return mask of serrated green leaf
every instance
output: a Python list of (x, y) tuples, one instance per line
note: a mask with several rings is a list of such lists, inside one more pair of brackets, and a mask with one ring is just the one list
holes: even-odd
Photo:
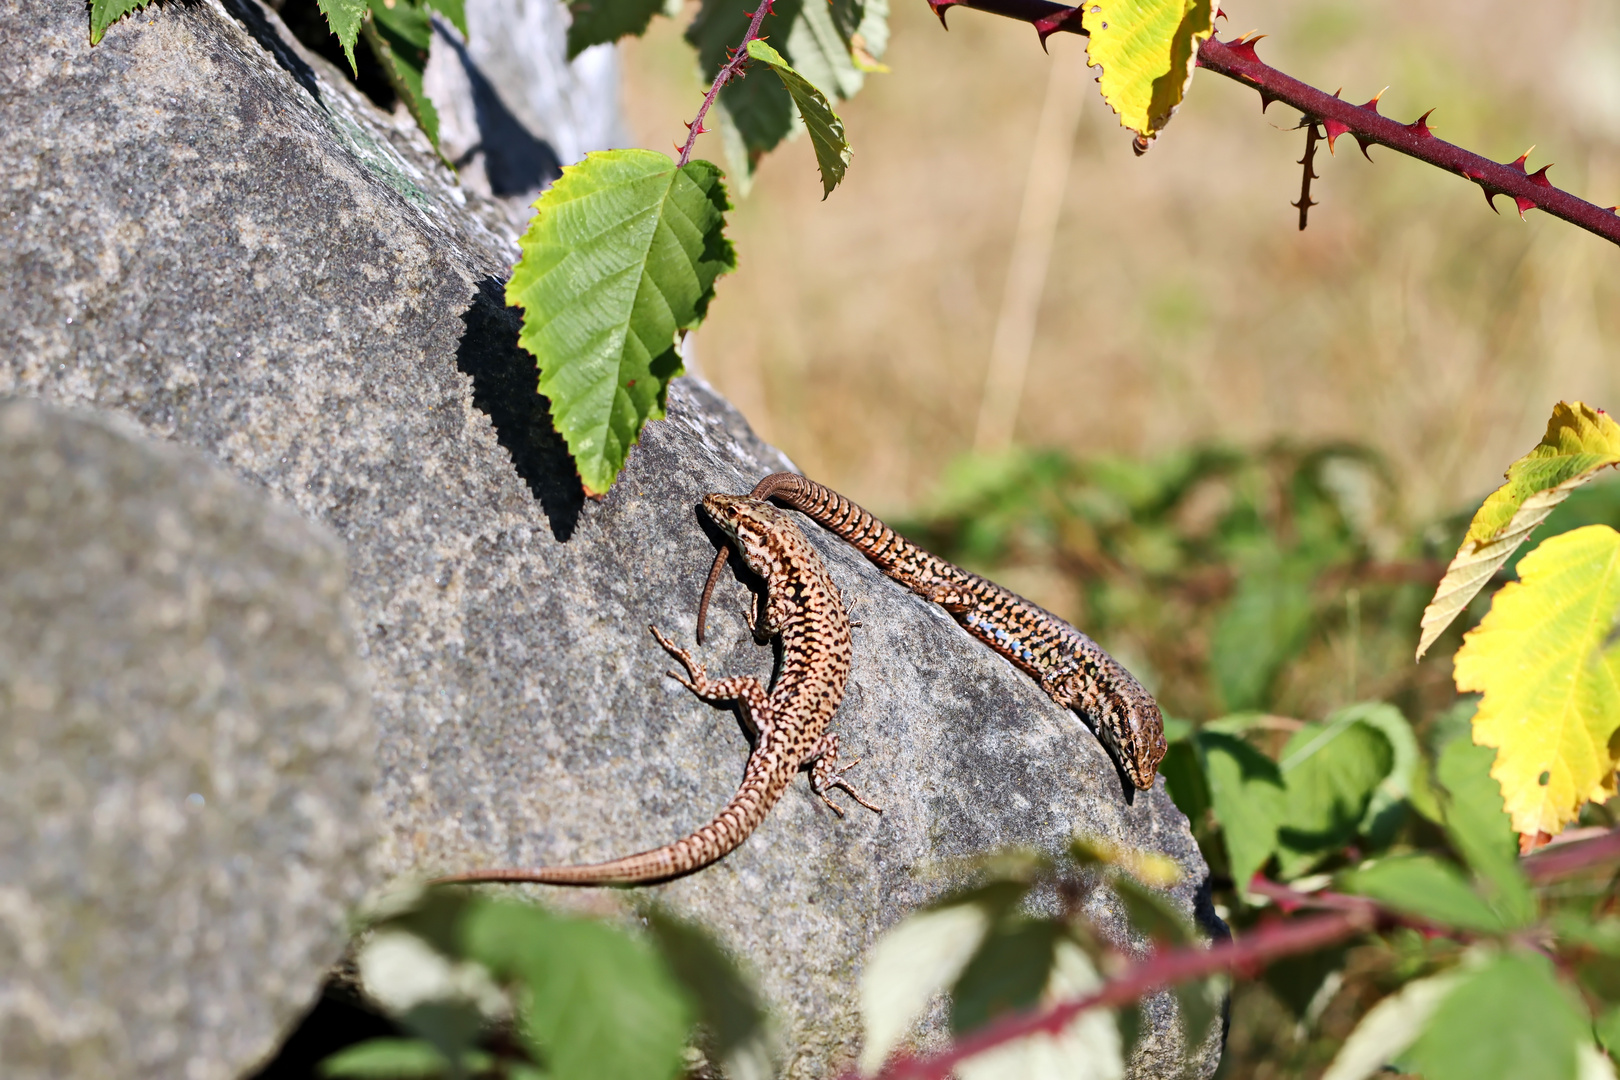
[(953, 984), (977, 951), (990, 928), (993, 914), (984, 905), (966, 902), (913, 914), (883, 935), (868, 953), (860, 980), (860, 1004), (864, 1037), (859, 1063), (860, 1071), (869, 1075), (877, 1070), (935, 996)]
[(1213, 32), (1214, 6), (1210, 0), (1088, 0), (1083, 6), (1083, 24), (1089, 35), (1088, 62), (1103, 69), (1099, 81), (1104, 99), (1119, 116), (1121, 125), (1150, 140), (1162, 129), (1182, 100), (1195, 69), (1198, 43)]
[(624, 36), (640, 36), (645, 32), (653, 16), (664, 13), (665, 0), (569, 0), (567, 5), (572, 20), (567, 35), (567, 57), (571, 61), (586, 49), (595, 45), (613, 42)]
[(500, 977), (520, 979), (528, 990), (520, 1029), (536, 1059), (546, 1061), (551, 1075), (578, 1080), (671, 1080), (681, 1072), (690, 1016), (685, 997), (651, 945), (605, 923), (551, 915), (531, 905), (491, 902), (469, 911), (462, 926), (464, 951)]
[(1598, 524), (1549, 538), (1520, 562), (1521, 579), (1499, 589), (1485, 618), (1466, 637), (1454, 660), (1457, 688), (1484, 692), (1473, 721), (1473, 741), (1498, 750), (1490, 774), (1501, 785), (1502, 799), (1517, 832), (1556, 834), (1577, 817), (1585, 801), (1605, 801), (1614, 794), (1617, 762), (1612, 742), (1620, 725), (1620, 649), (1609, 640), (1620, 611), (1620, 532)]
[(431, 1042), (419, 1039), (378, 1037), (352, 1045), (322, 1060), (318, 1067), (320, 1076), (348, 1080), (427, 1080), (448, 1075), (451, 1063)]
[(1448, 973), (1413, 981), (1377, 1004), (1364, 1016), (1342, 1046), (1322, 1080), (1365, 1080), (1379, 1072), (1414, 1043), (1444, 999), (1462, 980), (1460, 973)]
[(1518, 841), (1503, 805), (1499, 786), (1489, 773), (1495, 756), (1491, 750), (1460, 738), (1447, 745), (1437, 765), (1437, 780), (1445, 791), (1444, 826), (1451, 844), (1490, 891), (1490, 899), (1510, 923), (1524, 925), (1535, 916), (1535, 899), (1518, 864)]
[[(779, 0), (765, 28), (786, 62), (826, 98), (846, 99), (858, 91), (864, 77), (852, 58), (850, 41), (861, 19), (861, 8), (848, 0), (825, 1)], [(745, 78), (732, 80), (720, 92), (715, 111), (735, 183), (745, 192), (760, 158), (795, 133), (793, 99), (780, 80)], [(727, 50), (740, 42), (748, 25), (747, 5), (727, 0), (705, 0), (685, 37), (698, 52), (702, 77), (711, 81), (727, 60)]]
[(92, 46), (99, 44), (107, 28), (131, 12), (143, 8), (149, 4), (152, 0), (91, 0), (90, 7), (91, 24), (90, 29), (90, 42)]
[(424, 90), (423, 78), (432, 38), (431, 20), (426, 7), (412, 0), (398, 0), (391, 6), (384, 0), (368, 0), (371, 16), (361, 21), (361, 30), (391, 85), (436, 150), (438, 146), (438, 118), (436, 110)]
[(1277, 764), (1240, 739), (1228, 734), (1204, 730), (1194, 738), (1204, 761), (1212, 806), (1226, 845), (1231, 875), (1239, 892), (1244, 892), (1252, 876), (1262, 868), (1276, 848), (1278, 829), (1286, 804), (1286, 792)]
[(354, 47), (360, 31), (362, 21), (368, 9), (367, 0), (318, 0), (318, 8), (325, 17), (332, 32), (338, 38), (353, 73), (358, 73)]
[(825, 96), (789, 65), (783, 57), (763, 41), (756, 39), (748, 43), (748, 53), (751, 58), (767, 65), (778, 76), (789, 93), (811, 139), (824, 189), (824, 199), (841, 182), (851, 159), (851, 150), (846, 140), (842, 121), (832, 110)]
[(1481, 932), (1499, 932), (1505, 928), (1503, 921), (1468, 883), (1456, 868), (1429, 855), (1418, 854), (1391, 857), (1345, 873), (1340, 878), (1341, 887), (1376, 900), (1392, 909), (1448, 927)]
[(1577, 1067), (1577, 1046), (1590, 1041), (1588, 1025), (1554, 975), (1549, 961), (1540, 955), (1514, 952), (1500, 955), (1479, 969), (1469, 973), (1445, 996), (1412, 1049), (1411, 1058), (1426, 1080), (1574, 1080)]
[(1574, 489), (1592, 479), (1600, 470), (1620, 463), (1620, 427), (1605, 412), (1577, 402), (1557, 404), (1541, 442), (1507, 469), (1507, 482), (1488, 497), (1471, 522), (1469, 531), (1422, 615), (1418, 659), (1524, 541)]
[(537, 203), (537, 212), (521, 242), (523, 255), (506, 287), (507, 302), (525, 309), (520, 344), (539, 360), (539, 391), (550, 399), (554, 424), (567, 443), (587, 492), (595, 496), (607, 492), (648, 420), (662, 418), (668, 382), (683, 369), (676, 348), (677, 333), (695, 327), (705, 315), (717, 277), (735, 267), (733, 249), (722, 233), (728, 204), (717, 167), (697, 160), (680, 169), (663, 154), (635, 149), (597, 152), (568, 168)]
[(1284, 879), (1296, 878), (1354, 838), (1376, 791), (1390, 773), (1395, 759), (1389, 742), (1378, 729), (1354, 719), (1348, 711), (1329, 724), (1306, 724), (1285, 744), (1279, 768), (1286, 788), (1286, 808), (1278, 829), (1279, 870)]
[[(953, 1071), (962, 1080), (1120, 1080), (1124, 1075), (1124, 1051), (1120, 1029), (1109, 1010), (1095, 1009), (1080, 1013), (1059, 1035), (1040, 1034), (1020, 1039), (960, 1062)], [(1097, 990), (1103, 984), (1086, 953), (1073, 940), (1059, 939), (1054, 950), (1049, 981), (1039, 1001), (1044, 1005), (1081, 998)]]

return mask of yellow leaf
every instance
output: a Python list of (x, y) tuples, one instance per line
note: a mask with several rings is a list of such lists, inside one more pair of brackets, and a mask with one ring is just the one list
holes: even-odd
[(1490, 612), (1466, 638), (1454, 661), (1457, 690), (1484, 692), (1473, 722), (1474, 742), (1498, 750), (1491, 774), (1498, 782), (1515, 829), (1524, 834), (1559, 833), (1588, 799), (1603, 800), (1614, 791), (1620, 721), (1620, 646), (1604, 647), (1620, 613), (1620, 533), (1605, 525), (1592, 525), (1552, 537), (1519, 562), (1520, 581), (1507, 584), (1495, 595)]
[(1466, 537), (1422, 616), (1420, 640), (1416, 655), (1419, 659), (1532, 531), (1574, 490), (1604, 468), (1620, 463), (1620, 426), (1603, 411), (1578, 402), (1557, 404), (1541, 442), (1507, 469), (1507, 482), (1489, 496), (1474, 517)]
[(1136, 132), (1144, 141), (1153, 138), (1164, 126), (1182, 100), (1194, 72), (1198, 43), (1213, 32), (1214, 7), (1210, 0), (1088, 0), (1083, 5), (1082, 24), (1090, 36), (1088, 54), (1090, 65), (1103, 68), (1099, 80), (1103, 97), (1120, 117), (1121, 126)]

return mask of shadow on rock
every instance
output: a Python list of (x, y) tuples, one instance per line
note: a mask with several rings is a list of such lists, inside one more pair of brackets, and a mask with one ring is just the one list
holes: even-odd
[(462, 318), (466, 328), (457, 347), (456, 367), (473, 379), (473, 404), (491, 418), (500, 445), (510, 453), (514, 468), (541, 504), (556, 540), (566, 543), (575, 529), (584, 499), (575, 465), (552, 421), (549, 401), (538, 392), (536, 360), (518, 344), (521, 316), (504, 303), (504, 282), (485, 276)]
[(543, 189), (560, 176), (562, 164), (552, 145), (532, 134), (504, 103), (488, 78), (481, 72), (463, 44), (435, 19), (435, 28), (441, 42), (453, 50), (470, 86), (480, 141), (455, 163), (462, 168), (479, 150), (485, 155), (484, 168), (492, 194), (502, 197), (526, 195)]

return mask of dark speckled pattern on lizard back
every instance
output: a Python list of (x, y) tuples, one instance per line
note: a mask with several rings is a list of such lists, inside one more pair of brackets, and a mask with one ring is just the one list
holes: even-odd
[[(857, 548), (882, 571), (922, 597), (942, 605), (969, 632), (1034, 677), (1046, 693), (1062, 707), (1079, 711), (1093, 723), (1098, 735), (1135, 787), (1149, 789), (1166, 750), (1162, 717), (1154, 699), (1129, 672), (1089, 637), (1063, 620), (1010, 591), (922, 550), (853, 502), (834, 491), (794, 473), (776, 473), (761, 479), (751, 494), (752, 499), (774, 499), (810, 517)], [(698, 642), (702, 641), (708, 598), (728, 555), (721, 549), (706, 584), (698, 615)]]
[(668, 673), (699, 696), (713, 702), (735, 701), (757, 740), (737, 794), (711, 822), (675, 844), (601, 863), (575, 866), (478, 870), (439, 878), (435, 883), (514, 882), (579, 885), (623, 885), (661, 881), (709, 866), (742, 844), (781, 797), (799, 770), (809, 764), (812, 789), (840, 815), (844, 812), (829, 797), (830, 789), (842, 788), (865, 807), (875, 811), (843, 777), (838, 758), (838, 737), (826, 731), (844, 695), (851, 664), (850, 622), (837, 589), (820, 558), (789, 515), (760, 499), (713, 493), (703, 500), (704, 509), (738, 548), (749, 568), (766, 582), (765, 617), (755, 627), (756, 638), (781, 637), (780, 671), (772, 691), (748, 675), (712, 681), (688, 651), (677, 647), (652, 627), (659, 644), (684, 665), (688, 677)]

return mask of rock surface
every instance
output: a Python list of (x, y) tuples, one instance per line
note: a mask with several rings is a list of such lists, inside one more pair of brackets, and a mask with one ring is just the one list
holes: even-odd
[(229, 1080), (270, 1052), (345, 944), (348, 914), (363, 892), (376, 831), (368, 805), (375, 776), (366, 682), (344, 607), (344, 558), (337, 539), (186, 449), (154, 442), (132, 428), (23, 401), (0, 399), (0, 1070), (9, 1080), (163, 1078)]
[[(499, 223), (437, 168), (421, 139), (395, 130), (318, 61), (308, 59), (262, 9), (214, 0), (148, 9), (88, 50), (81, 3), (43, 0), (0, 16), (0, 41), (17, 60), (0, 74), (0, 158), (12, 163), (0, 195), (0, 341), (0, 390), (116, 409), (157, 434), (198, 447), (337, 531), (349, 549), (350, 587), (373, 672), (386, 870), (402, 876), (496, 864), (595, 860), (671, 841), (706, 820), (733, 792), (748, 749), (733, 715), (704, 705), (662, 675), (669, 661), (645, 631), (649, 622), (690, 644), (698, 591), (715, 544), (694, 507), (707, 490), (740, 491), (787, 462), (699, 381), (676, 381), (669, 420), (650, 425), (623, 478), (604, 502), (584, 502), (500, 293), (514, 253)], [(1176, 895), (1191, 912), (1206, 871), (1183, 819), (1159, 786), (1128, 803), (1098, 741), (1015, 670), (813, 526), (807, 526), (860, 620), (851, 686), (836, 722), (864, 790), (888, 812), (834, 818), (799, 783), (745, 847), (713, 869), (659, 888), (666, 902), (713, 925), (745, 958), (781, 1015), (791, 1077), (834, 1076), (856, 1053), (855, 986), (863, 949), (907, 911), (953, 884), (942, 862), (1001, 843), (1059, 845), (1077, 829), (1172, 855), (1189, 873)], [(752, 645), (742, 624), (743, 585), (727, 580), (702, 655), (712, 673), (768, 672), (771, 652)], [(1180, 1039), (1168, 999), (1157, 1000), (1135, 1072), (1172, 1076)], [(1100, 898), (1093, 914), (1118, 931), (1121, 917)]]

